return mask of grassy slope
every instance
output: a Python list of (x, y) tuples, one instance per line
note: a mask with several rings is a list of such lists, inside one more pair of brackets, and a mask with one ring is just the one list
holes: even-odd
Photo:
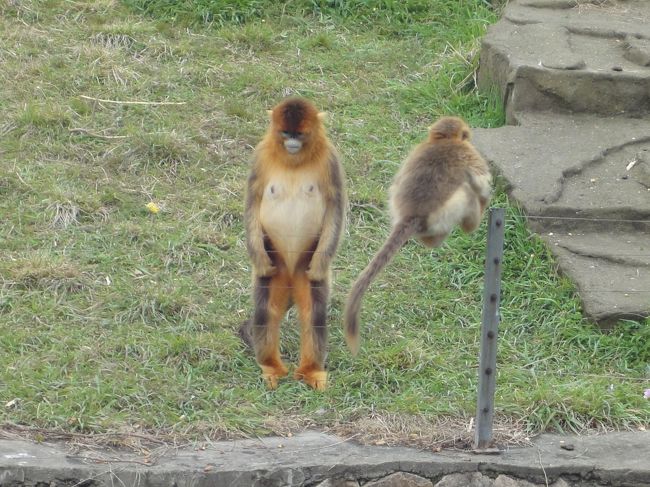
[[(291, 15), (262, 10), (245, 18), (247, 23), (186, 29), (141, 16), (112, 0), (89, 3), (52, 0), (47, 2), (16, 1), (0, 7), (1, 48), (0, 211), (2, 218), (0, 276), (0, 403), (18, 399), (12, 407), (0, 408), (0, 420), (82, 432), (141, 429), (212, 436), (286, 431), (307, 425), (330, 426), (376, 417), (464, 420), (474, 413), (484, 230), (472, 236), (454, 235), (445, 247), (431, 252), (415, 244), (408, 245), (368, 293), (362, 316), (364, 345), (360, 359), (353, 360), (344, 348), (339, 325), (342, 300), (349, 285), (387, 234), (385, 199), (387, 185), (408, 148), (422, 138), (430, 121), (440, 114), (461, 113), (475, 126), (495, 126), (502, 118), (495, 104), (471, 91), (477, 39), (494, 16), (481, 1), (433, 1), (436, 8), (404, 13), (396, 3), (391, 10), (326, 11), (319, 17), (306, 7)], [(320, 395), (291, 380), (271, 394), (263, 389), (256, 365), (233, 333), (250, 311), (250, 269), (243, 244), (242, 193), (251, 149), (265, 129), (265, 109), (292, 92), (307, 96), (330, 113), (329, 129), (346, 165), (351, 205), (349, 231), (336, 262), (330, 351), (331, 389)], [(497, 410), (532, 433), (545, 428), (630, 427), (650, 422), (650, 410), (641, 397), (650, 357), (648, 324), (623, 323), (611, 334), (602, 334), (582, 319), (572, 285), (556, 273), (554, 263), (540, 241), (528, 233), (516, 210), (509, 207)], [(291, 363), (297, 360), (298, 338), (295, 326), (284, 326), (284, 349)], [(81, 95), (114, 100), (173, 101), (183, 105), (125, 105), (90, 101)], [(153, 200), (162, 210), (153, 215), (144, 206)], [(493, 204), (509, 206), (501, 193)]]

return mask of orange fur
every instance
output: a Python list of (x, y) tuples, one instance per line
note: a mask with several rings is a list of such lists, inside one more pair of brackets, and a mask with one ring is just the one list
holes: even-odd
[[(289, 98), (278, 105), (272, 110), (269, 128), (255, 150), (253, 167), (248, 182), (245, 217), (247, 234), (247, 246), (254, 268), (256, 309), (254, 317), (240, 331), (243, 337), (249, 337), (268, 387), (275, 388), (280, 377), (286, 375), (286, 368), (279, 358), (279, 326), (290, 298), (296, 304), (301, 324), (301, 349), (300, 364), (294, 375), (315, 389), (324, 390), (327, 375), (324, 369), (326, 350), (325, 312), (330, 278), (330, 266), (339, 242), (343, 227), (345, 196), (342, 171), (337, 154), (327, 137), (317, 109), (309, 102), (299, 98)], [(300, 149), (293, 154), (286, 146), (287, 137), (299, 142)]]

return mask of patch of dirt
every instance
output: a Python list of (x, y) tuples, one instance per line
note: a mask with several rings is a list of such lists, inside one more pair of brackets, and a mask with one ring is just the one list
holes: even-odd
[[(413, 447), (436, 452), (445, 449), (468, 450), (473, 449), (474, 431), (472, 418), (464, 419), (452, 417), (432, 421), (422, 416), (383, 415), (374, 414), (351, 422), (339, 423), (327, 428), (320, 427), (302, 417), (287, 417), (280, 421), (267, 421), (264, 426), (269, 429), (271, 435), (290, 437), (306, 430), (323, 431), (363, 445)], [(99, 448), (115, 448), (124, 449), (149, 457), (152, 451), (190, 445), (200, 445), (207, 441), (251, 438), (250, 435), (236, 435), (226, 432), (206, 429), (202, 432), (196, 431), (186, 433), (158, 431), (127, 430), (101, 433), (82, 433), (5, 423), (0, 426), (0, 439), (63, 443), (71, 450)], [(522, 424), (506, 418), (497, 418), (495, 422), (493, 432), (495, 446), (529, 446), (531, 441)]]

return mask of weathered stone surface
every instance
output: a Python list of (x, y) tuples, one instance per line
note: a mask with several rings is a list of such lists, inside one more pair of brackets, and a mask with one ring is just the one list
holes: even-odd
[(548, 242), (563, 271), (577, 283), (585, 312), (592, 319), (606, 326), (622, 318), (639, 319), (650, 315), (650, 116), (650, 23), (641, 20), (650, 18), (650, 2), (641, 0), (610, 1), (512, 0), (506, 8), (503, 19), (491, 28), (484, 39), (478, 80), (483, 89), (496, 88), (504, 99), (508, 126), (497, 129), (475, 131), (474, 141), (479, 149), (508, 182), (510, 195), (525, 209), (531, 227)]
[[(50, 443), (38, 444), (22, 441), (0, 441), (0, 487), (15, 487), (41, 485), (90, 485), (97, 487), (120, 485), (137, 485), (141, 487), (166, 487), (172, 485), (179, 487), (285, 487), (317, 485), (329, 479), (333, 482), (350, 480), (366, 486), (368, 481), (377, 481), (397, 472), (406, 472), (426, 479), (439, 479), (452, 474), (470, 473), (477, 482), (488, 482), (501, 475), (524, 480), (540, 486), (552, 485), (562, 477), (571, 479), (570, 487), (605, 485), (633, 487), (650, 487), (650, 432), (612, 434), (604, 436), (567, 437), (558, 435), (544, 435), (535, 440), (534, 446), (525, 448), (511, 448), (498, 455), (487, 455), (447, 451), (432, 453), (415, 449), (392, 447), (365, 447), (326, 434), (307, 433), (290, 438), (266, 438), (233, 442), (213, 442), (205, 449), (171, 448), (150, 464), (145, 464), (142, 457), (132, 452), (98, 448), (70, 451), (63, 445)], [(568, 451), (560, 447), (568, 443), (574, 444), (574, 450)]]
[[(538, 0), (535, 6), (520, 0), (515, 0), (509, 2), (504, 12), (503, 19), (523, 26), (542, 23), (547, 24), (559, 24), (567, 26), (571, 32), (596, 37), (601, 36), (609, 38), (624, 39), (627, 34), (640, 38), (649, 38), (650, 26), (646, 21), (649, 6), (647, 0), (594, 0), (590, 1), (578, 0), (575, 5), (563, 2), (554, 7), (550, 1)], [(593, 54), (594, 59), (598, 58), (598, 54)]]
[(607, 326), (619, 319), (637, 319), (650, 315), (650, 222), (650, 200), (650, 191), (647, 184), (646, 159), (650, 159), (650, 121), (636, 119), (592, 117), (588, 115), (562, 115), (545, 112), (520, 115), (521, 125), (474, 131), (474, 141), (477, 147), (507, 181), (510, 195), (520, 204), (528, 216), (531, 228), (540, 233), (558, 259), (562, 271), (577, 283), (585, 312), (592, 319)]
[(359, 483), (357, 481), (340, 479), (328, 479), (320, 483), (319, 483), (317, 487), (359, 487)]
[(628, 60), (641, 66), (650, 66), (650, 40), (646, 39), (640, 39), (627, 35), (624, 46), (624, 57)]
[(513, 478), (505, 475), (499, 475), (494, 481), (493, 487), (537, 487), (536, 485), (524, 480), (518, 479)]
[(561, 268), (578, 283), (578, 289), (582, 299), (585, 313), (604, 326), (614, 325), (617, 319), (630, 319), (637, 320), (650, 314), (650, 303), (648, 299), (650, 263), (650, 233), (604, 232), (578, 232), (563, 233), (551, 232), (544, 237), (557, 257)]
[(629, 163), (627, 171), (629, 171), (630, 176), (628, 176), (640, 184), (647, 189), (650, 189), (650, 149), (645, 148), (636, 153), (634, 159)]
[(588, 115), (562, 115), (550, 112), (520, 114), (520, 125), (514, 126), (510, 125), (495, 129), (474, 129), (474, 142), (512, 186), (512, 194), (536, 214), (552, 205), (559, 209), (567, 206), (581, 213), (588, 212), (602, 216), (616, 207), (624, 209), (627, 205), (637, 207), (644, 213), (650, 212), (650, 194), (639, 180), (636, 164), (628, 171), (627, 166), (650, 149), (650, 120), (629, 118), (595, 117)]
[(566, 9), (576, 7), (578, 4), (578, 0), (521, 0), (521, 5), (528, 6), (538, 8), (549, 8)]
[(445, 477), (435, 484), (435, 487), (493, 487), (493, 482), (490, 478), (485, 476), (478, 472), (473, 473), (453, 474)]
[(559, 479), (555, 482), (551, 484), (544, 482), (543, 484), (537, 483), (532, 483), (526, 480), (515, 478), (505, 475), (499, 475), (494, 481), (490, 477), (477, 472), (474, 473), (454, 474), (443, 477), (439, 482), (435, 484), (435, 487), (543, 487), (547, 486), (552, 487), (574, 487), (562, 479)]
[(640, 20), (650, 18), (650, 3), (643, 0), (631, 0), (605, 3), (533, 1), (514, 0), (505, 8), (503, 19), (490, 28), (483, 41), (478, 79), (480, 88), (496, 87), (504, 100), (508, 123), (517, 123), (516, 112), (551, 110), (559, 112), (584, 112), (603, 115), (641, 116), (650, 111), (650, 72), (643, 64), (650, 32), (650, 23)]
[(397, 472), (376, 481), (369, 482), (363, 486), (366, 487), (432, 487), (433, 485), (431, 481), (425, 478), (413, 474), (402, 472)]

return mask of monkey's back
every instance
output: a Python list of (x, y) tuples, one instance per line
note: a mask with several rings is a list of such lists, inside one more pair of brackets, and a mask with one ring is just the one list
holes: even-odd
[(396, 176), (390, 191), (392, 209), (396, 218), (419, 217), (425, 218), (446, 202), (467, 179), (465, 169), (476, 156), (475, 152), (465, 144), (443, 141), (434, 144), (427, 142), (422, 143), (415, 148), (404, 163)]

